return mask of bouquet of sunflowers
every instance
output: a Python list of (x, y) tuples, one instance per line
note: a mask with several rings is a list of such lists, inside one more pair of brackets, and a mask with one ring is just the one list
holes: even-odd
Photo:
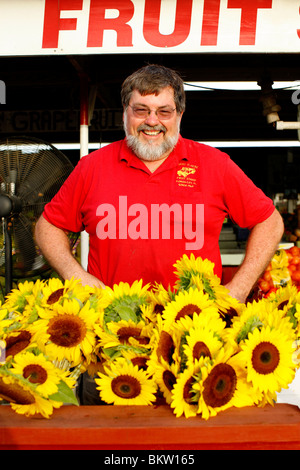
[(259, 406), (276, 403), (277, 394), (293, 381), (299, 363), (297, 349), (300, 333), (300, 294), (295, 286), (290, 283), (280, 287), (266, 298), (244, 304), (231, 297), (214, 272), (214, 265), (210, 261), (184, 255), (174, 266), (177, 281), (172, 291), (158, 284), (152, 287), (136, 280), (132, 285), (123, 283), (102, 289), (83, 288), (79, 280), (63, 281), (54, 278), (47, 281), (27, 282), (21, 284), (8, 295), (0, 310), (0, 400), (26, 416), (40, 415), (49, 418), (55, 409), (65, 404), (78, 404), (76, 397), (76, 381), (86, 371), (95, 378), (100, 397), (106, 404), (123, 405), (153, 405), (159, 403), (168, 404), (176, 416), (209, 418), (230, 407)]

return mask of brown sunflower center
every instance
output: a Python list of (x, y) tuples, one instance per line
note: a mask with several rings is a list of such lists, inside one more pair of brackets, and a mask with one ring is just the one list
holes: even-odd
[(28, 391), (23, 389), (20, 385), (16, 383), (12, 383), (8, 384), (4, 383), (0, 377), (0, 397), (8, 402), (23, 405), (29, 405), (35, 403), (34, 396)]
[(144, 344), (144, 345), (149, 343), (149, 338), (145, 337), (146, 336), (141, 336), (141, 329), (136, 327), (122, 327), (118, 330), (117, 334), (121, 343), (124, 344), (124, 343), (128, 343), (129, 338), (131, 337), (137, 340), (140, 344)]
[(47, 300), (47, 304), (50, 305), (51, 305), (58, 301), (63, 294), (64, 292), (64, 288), (61, 288), (51, 293)]
[(50, 336), (51, 341), (58, 346), (65, 347), (74, 347), (78, 345), (84, 338), (86, 334), (86, 327), (84, 321), (80, 318), (78, 316), (65, 314), (67, 315), (59, 315), (54, 317), (50, 320), (47, 332)]
[[(232, 307), (231, 307), (224, 312), (226, 313), (223, 313), (224, 317), (223, 317), (225, 321), (226, 325), (226, 328), (229, 328), (231, 326), (233, 317), (239, 316), (236, 310)], [(222, 315), (221, 316), (222, 318)]]
[(157, 349), (157, 355), (158, 359), (163, 358), (169, 365), (172, 361), (172, 357), (175, 350), (175, 347), (171, 335), (165, 331), (162, 331), (160, 335), (159, 343)]
[(154, 313), (158, 314), (162, 314), (164, 310), (164, 306), (160, 304), (156, 304), (154, 308)]
[(30, 343), (31, 338), (31, 334), (27, 331), (21, 331), (18, 335), (14, 336), (11, 336), (6, 339), (6, 356), (13, 356), (20, 352), (27, 347)]
[(163, 382), (167, 389), (170, 391), (172, 390), (176, 382), (176, 378), (172, 372), (168, 370), (165, 370), (162, 375)]
[(284, 300), (286, 301), (282, 301), (278, 306), (278, 310), (283, 310), (286, 305), (288, 304), (289, 300)]
[(201, 309), (196, 305), (192, 304), (187, 304), (179, 310), (176, 316), (175, 321), (177, 321), (181, 318), (187, 316), (192, 317), (194, 313), (200, 314), (201, 313)]
[(211, 354), (209, 349), (205, 343), (200, 341), (196, 343), (195, 344), (193, 348), (193, 359), (200, 359), (200, 357), (207, 357), (211, 358)]
[(220, 363), (215, 366), (211, 371), (207, 378), (205, 379), (204, 384), (203, 397), (207, 406), (216, 407), (220, 407), (226, 405), (230, 401), (234, 394), (236, 388), (237, 380), (236, 374), (234, 369), (228, 364)]
[(147, 357), (138, 356), (131, 359), (131, 361), (134, 366), (137, 365), (139, 369), (146, 370), (147, 370), (147, 362), (149, 358)]
[(120, 375), (112, 380), (111, 386), (113, 393), (119, 397), (127, 399), (132, 399), (140, 395), (141, 391), (141, 386), (138, 380), (134, 377), (127, 375)]
[(31, 364), (23, 368), (23, 377), (27, 379), (32, 383), (37, 384), (42, 384), (46, 382), (48, 375), (46, 370), (41, 366), (37, 364)]
[(193, 395), (192, 390), (193, 379), (191, 376), (186, 382), (183, 389), (183, 397), (186, 403), (191, 404), (192, 402)]
[(254, 349), (252, 353), (252, 365), (254, 369), (257, 373), (265, 375), (273, 372), (277, 367), (279, 363), (280, 359), (280, 355), (278, 350), (276, 346), (269, 342), (260, 342)]

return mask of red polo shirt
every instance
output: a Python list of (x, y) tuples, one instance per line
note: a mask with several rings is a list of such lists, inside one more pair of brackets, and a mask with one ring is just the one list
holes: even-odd
[(135, 280), (143, 279), (144, 283), (159, 281), (166, 287), (175, 285), (174, 264), (184, 253), (210, 259), (215, 265), (215, 272), (220, 278), (222, 271), (218, 241), (224, 218), (228, 216), (241, 227), (251, 228), (269, 217), (274, 209), (273, 204), (234, 163), (227, 155), (213, 148), (180, 137), (174, 150), (155, 172), (151, 173), (143, 163), (128, 148), (125, 140), (111, 144), (82, 158), (52, 201), (45, 206), (44, 216), (49, 222), (62, 229), (77, 232), (86, 230), (90, 236), (88, 270), (108, 286), (122, 281), (131, 283)]

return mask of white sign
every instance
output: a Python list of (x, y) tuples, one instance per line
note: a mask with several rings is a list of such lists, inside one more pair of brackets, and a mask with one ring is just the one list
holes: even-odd
[(217, 52), (251, 52), (291, 53), (300, 51), (300, 0), (294, 0), (9, 0), (0, 0), (0, 56), (19, 55), (88, 54), (141, 53), (194, 53)]

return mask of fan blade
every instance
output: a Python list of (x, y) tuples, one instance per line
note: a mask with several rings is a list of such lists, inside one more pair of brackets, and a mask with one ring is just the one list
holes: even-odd
[(62, 162), (58, 162), (55, 168), (53, 168), (49, 173), (49, 168), (46, 166), (42, 166), (32, 172), (28, 178), (20, 186), (17, 191), (18, 197), (22, 200), (24, 204), (35, 204), (41, 199), (49, 201), (56, 193), (63, 182), (69, 174), (65, 166)]

